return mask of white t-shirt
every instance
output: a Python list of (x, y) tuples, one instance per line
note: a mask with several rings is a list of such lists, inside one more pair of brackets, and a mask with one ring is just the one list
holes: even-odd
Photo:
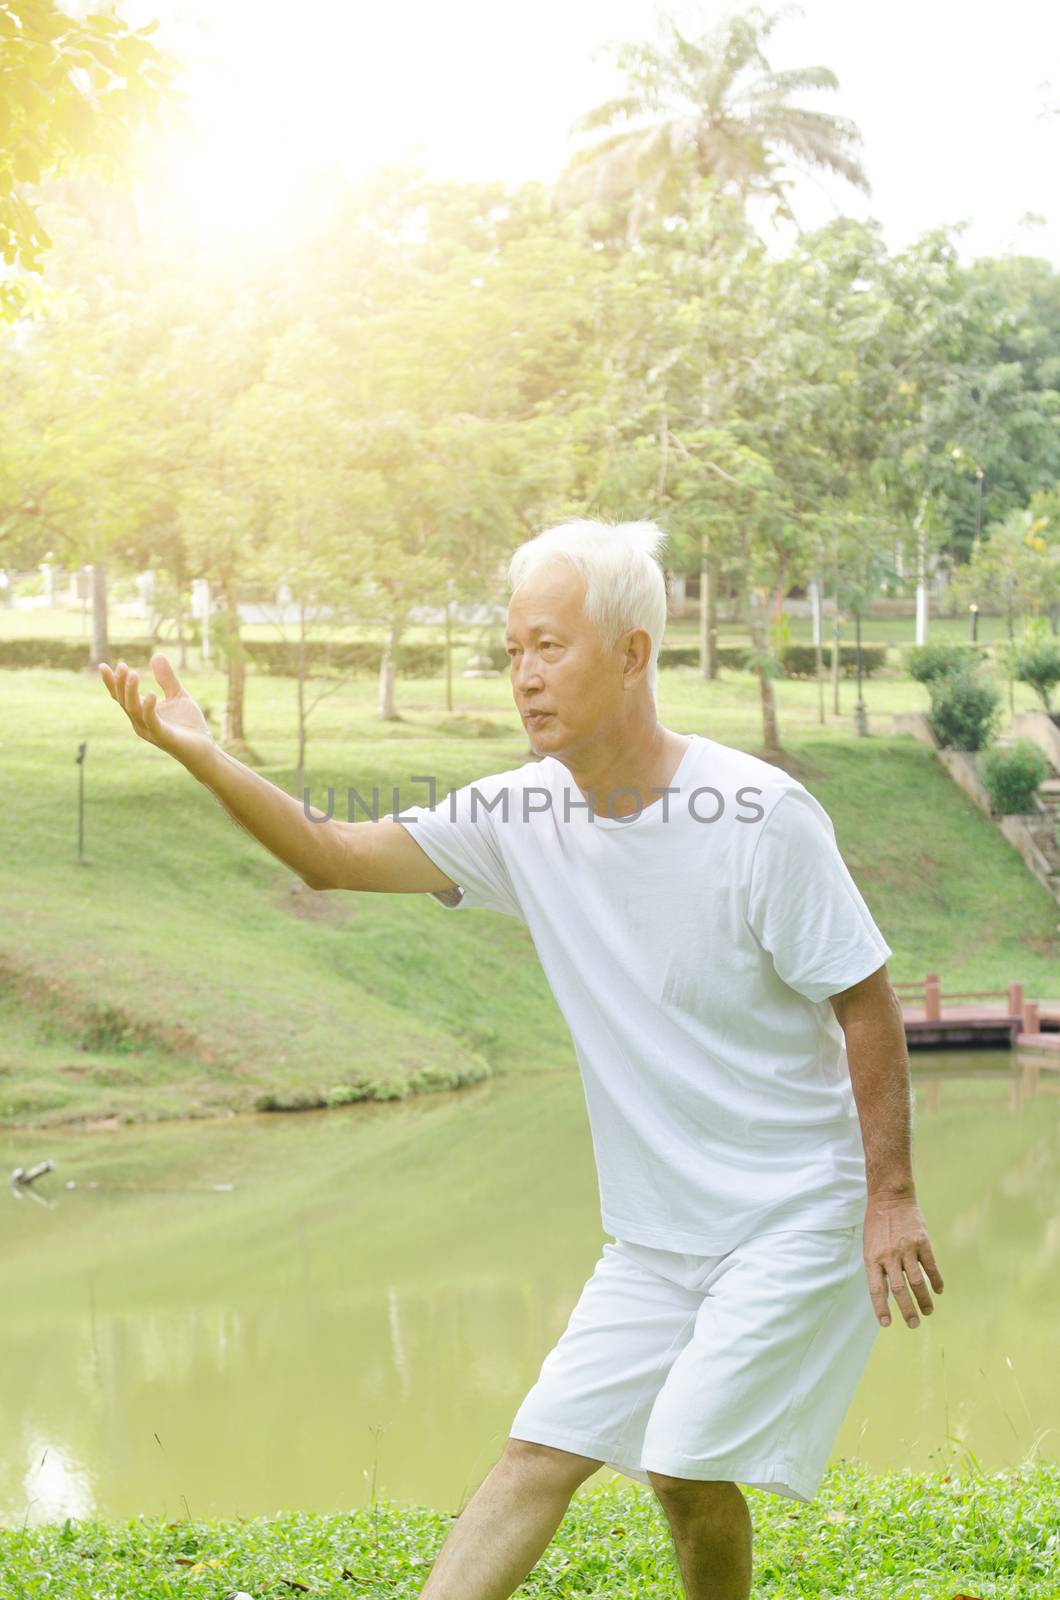
[(627, 819), (593, 816), (566, 766), (551, 756), (482, 778), (430, 806), (411, 806), (398, 817), (427, 854), (464, 892), (435, 894), (443, 906), (490, 909), (523, 918), (573, 1039), (582, 1076), (597, 1165), (604, 1230), (616, 1237), (686, 1253), (724, 1254), (753, 1233), (785, 1227), (838, 1229), (861, 1221), (866, 1201), (864, 1153), (843, 1038), (827, 998), (876, 971), (892, 954), (842, 860), (829, 815), (805, 787), (778, 767), (694, 733), (669, 788)]

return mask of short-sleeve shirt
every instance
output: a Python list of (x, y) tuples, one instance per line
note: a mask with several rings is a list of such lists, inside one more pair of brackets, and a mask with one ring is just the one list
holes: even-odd
[(604, 1230), (616, 1237), (686, 1253), (723, 1254), (754, 1233), (782, 1228), (839, 1228), (861, 1221), (866, 1200), (864, 1152), (843, 1035), (827, 998), (877, 971), (892, 953), (844, 863), (828, 813), (804, 786), (781, 768), (694, 733), (667, 789), (623, 819), (594, 814), (565, 764), (549, 756), (477, 780), (430, 806), (411, 806), (398, 817), (427, 855), (463, 892), (440, 891), (434, 897), (454, 909), (487, 909), (522, 919), (571, 1034), (583, 1082), (597, 1168)]

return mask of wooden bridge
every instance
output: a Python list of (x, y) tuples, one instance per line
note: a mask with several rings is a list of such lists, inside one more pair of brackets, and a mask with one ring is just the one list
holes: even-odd
[(1060, 1067), (1060, 999), (1026, 999), (1022, 982), (1012, 982), (1005, 991), (942, 991), (938, 974), (927, 974), (922, 983), (892, 984), (901, 1006), (909, 1050), (934, 1047), (999, 1046), (1047, 1052)]

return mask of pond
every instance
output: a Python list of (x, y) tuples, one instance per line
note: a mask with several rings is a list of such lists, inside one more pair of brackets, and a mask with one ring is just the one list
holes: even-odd
[[(380, 1496), (457, 1511), (500, 1453), (513, 1413), (562, 1327), (603, 1242), (581, 1086), (574, 1072), (528, 1073), (416, 1102), (84, 1132), (2, 1131), (0, 1146), (6, 1172), (52, 1156), (57, 1168), (0, 1206), (3, 1309), (0, 1319), (0, 1522), (8, 1526), (86, 1516), (249, 1517), (287, 1508), (342, 1510)], [(914, 1053), (919, 1193), (947, 1284), (935, 1315), (912, 1332), (899, 1321), (881, 1333), (835, 1448), (877, 1470), (903, 1466), (932, 1469), (970, 1454), (986, 1469), (1013, 1464), (1031, 1452), (1060, 1457), (1054, 1343), (1060, 1319), (1060, 1073), (1041, 1058), (995, 1051)]]

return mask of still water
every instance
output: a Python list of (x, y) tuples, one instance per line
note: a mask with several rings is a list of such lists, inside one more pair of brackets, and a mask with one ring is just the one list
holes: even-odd
[[(514, 1411), (562, 1327), (602, 1244), (587, 1124), (577, 1075), (548, 1071), (404, 1104), (82, 1133), (0, 1132), (4, 1171), (52, 1157), (58, 1167), (27, 1191), (0, 1193), (0, 1523), (10, 1526), (84, 1516), (247, 1517), (286, 1508), (341, 1510), (380, 1496), (458, 1510), (498, 1455)], [(919, 1193), (947, 1285), (935, 1315), (912, 1332), (899, 1321), (881, 1332), (835, 1449), (876, 1470), (905, 1465), (930, 1469), (971, 1452), (985, 1469), (1015, 1463), (1030, 1453), (1060, 1458), (1055, 1332), (1060, 1324), (1060, 1072), (1037, 1057), (978, 1051), (914, 1055)]]

